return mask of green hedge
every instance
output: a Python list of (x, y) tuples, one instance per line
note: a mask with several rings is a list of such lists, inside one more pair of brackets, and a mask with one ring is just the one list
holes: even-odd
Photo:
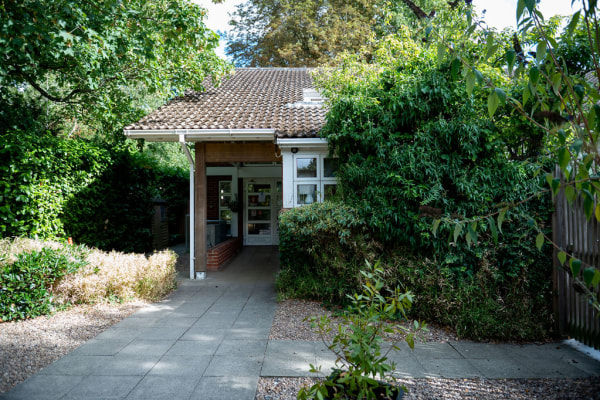
[(82, 247), (69, 247), (59, 249), (43, 248), (38, 251), (19, 253), (13, 263), (6, 260), (0, 260), (0, 321), (24, 319), (47, 314), (53, 310), (51, 287), (66, 275), (76, 271), (87, 263), (85, 259), (88, 251)]
[(80, 138), (59, 138), (48, 133), (28, 132), (3, 132), (0, 137), (0, 237), (37, 237), (46, 239), (72, 237), (75, 242), (106, 250), (145, 252), (151, 250), (151, 218), (153, 214), (153, 199), (157, 197), (179, 200), (188, 196), (179, 191), (188, 186), (188, 175), (175, 169), (161, 168), (155, 161), (151, 160), (126, 143), (109, 144)]
[(358, 287), (361, 266), (368, 260), (373, 260), (378, 251), (366, 229), (365, 221), (356, 216), (356, 212), (350, 207), (340, 204), (325, 202), (288, 210), (281, 214), (279, 226), (280, 270), (277, 280), (277, 284), (281, 295), (285, 297), (304, 298), (311, 298), (334, 303), (344, 301), (346, 293), (350, 293)]

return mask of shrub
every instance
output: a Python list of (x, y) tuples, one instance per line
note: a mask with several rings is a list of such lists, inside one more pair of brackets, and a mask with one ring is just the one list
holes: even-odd
[(173, 251), (164, 251), (153, 254), (148, 257), (142, 254), (126, 254), (113, 251), (108, 253), (95, 249), (91, 250), (83, 246), (62, 245), (56, 242), (45, 242), (19, 238), (14, 240), (5, 239), (0, 241), (0, 254), (4, 255), (0, 260), (0, 316), (2, 320), (24, 319), (51, 312), (55, 306), (76, 303), (91, 303), (109, 301), (120, 301), (139, 300), (154, 301), (166, 296), (175, 286), (175, 265), (177, 257)]
[(501, 272), (497, 265), (484, 256), (477, 272), (471, 276), (465, 276), (428, 258), (416, 257), (410, 251), (398, 252), (387, 260), (388, 265), (386, 269), (394, 276), (394, 281), (400, 283), (415, 293), (414, 308), (410, 311), (413, 317), (435, 322), (443, 326), (453, 327), (458, 336), (475, 340), (491, 340), (526, 341), (544, 339), (553, 336), (552, 295), (552, 280), (547, 278), (551, 273), (551, 266), (533, 261), (515, 275), (509, 276)]
[(39, 250), (33, 250), (12, 255), (9, 259), (2, 260), (0, 267), (0, 319), (4, 321), (22, 319), (33, 317), (51, 312), (53, 308), (53, 288), (65, 275), (73, 273), (86, 264), (85, 257), (85, 249), (80, 247), (74, 248), (62, 247), (58, 248), (44, 247)]
[(325, 202), (288, 210), (281, 214), (279, 228), (280, 272), (277, 278), (277, 285), (283, 297), (308, 298), (318, 299), (328, 302), (338, 302), (346, 300), (346, 294), (354, 293), (359, 288), (360, 269), (359, 265), (364, 265), (365, 260), (373, 261), (377, 253), (375, 244), (367, 233), (364, 220), (358, 218), (352, 208), (341, 204)]
[(91, 303), (109, 300), (114, 301), (143, 300), (153, 301), (162, 298), (174, 289), (176, 273), (175, 266), (177, 257), (175, 253), (169, 250), (158, 252), (147, 257), (142, 254), (127, 254), (114, 251), (108, 253), (97, 250), (93, 250), (88, 257), (88, 265), (74, 273), (66, 277), (56, 286), (55, 291), (61, 302), (76, 303)]

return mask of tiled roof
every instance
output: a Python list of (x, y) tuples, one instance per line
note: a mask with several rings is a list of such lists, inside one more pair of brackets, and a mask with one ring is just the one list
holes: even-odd
[(223, 81), (219, 87), (215, 87), (209, 82), (205, 83), (206, 90), (202, 92), (188, 91), (184, 96), (176, 98), (135, 123), (125, 128), (126, 131), (147, 130), (198, 129), (274, 129), (277, 137), (284, 138), (318, 137), (318, 133), (325, 121), (325, 110), (320, 103), (311, 104), (303, 101), (303, 89), (313, 88), (312, 79), (307, 69), (293, 68), (241, 68), (236, 70), (233, 76)]

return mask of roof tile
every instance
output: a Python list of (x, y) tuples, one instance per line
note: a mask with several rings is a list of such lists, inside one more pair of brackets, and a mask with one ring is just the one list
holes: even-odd
[(303, 101), (303, 89), (313, 88), (313, 82), (308, 70), (303, 68), (241, 68), (236, 70), (233, 76), (223, 81), (219, 87), (215, 87), (207, 80), (205, 92), (187, 91), (184, 96), (173, 99), (137, 122), (126, 127), (125, 130), (213, 129), (274, 129), (277, 136), (281, 138), (308, 137), (317, 137), (325, 121), (325, 110), (321, 104), (311, 104)]

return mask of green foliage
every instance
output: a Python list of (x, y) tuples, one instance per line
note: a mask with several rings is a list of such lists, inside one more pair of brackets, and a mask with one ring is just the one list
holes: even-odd
[(24, 319), (46, 314), (53, 310), (51, 287), (59, 282), (65, 275), (73, 273), (88, 263), (85, 260), (87, 253), (83, 247), (74, 248), (70, 246), (58, 250), (46, 248), (28, 253), (19, 253), (13, 263), (6, 260), (0, 260), (0, 321)]
[(371, 0), (334, 1), (316, 0), (298, 2), (294, 1), (253, 0), (238, 6), (230, 23), (233, 27), (226, 53), (234, 59), (235, 65), (269, 67), (275, 66), (288, 67), (315, 66), (323, 64), (330, 64), (336, 55), (346, 51), (355, 53), (372, 41), (373, 32), (378, 25), (377, 9), (377, 1)]
[[(394, 350), (399, 350), (398, 343), (384, 344), (384, 336), (402, 331), (407, 332), (406, 341), (410, 348), (414, 349), (414, 337), (416, 332), (423, 327), (416, 323), (413, 331), (386, 323), (398, 315), (405, 316), (412, 306), (413, 296), (409, 293), (401, 293), (399, 287), (384, 294), (384, 273), (377, 263), (372, 267), (368, 262), (365, 270), (361, 272), (363, 282), (361, 294), (348, 295), (353, 312), (341, 315), (342, 322), (330, 343), (325, 338), (332, 330), (332, 320), (327, 316), (323, 316), (319, 319), (311, 317), (312, 326), (320, 335), (324, 343), (337, 357), (333, 373), (323, 381), (319, 381), (309, 389), (302, 388), (298, 394), (298, 399), (320, 399), (324, 398), (337, 399), (355, 398), (364, 399), (391, 398), (399, 389), (388, 382), (388, 374), (395, 369), (395, 363), (388, 360), (388, 354)], [(311, 372), (320, 372), (320, 366), (316, 367), (311, 364)], [(388, 347), (382, 351), (382, 345)]]
[[(488, 215), (497, 211), (497, 204), (512, 204), (540, 190), (540, 182), (535, 177), (538, 167), (528, 162), (511, 159), (512, 146), (520, 146), (507, 138), (512, 131), (508, 123), (496, 124), (488, 118), (485, 91), (476, 89), (471, 97), (464, 91), (463, 84), (452, 77), (452, 64), (437, 64), (432, 51), (420, 48), (407, 36), (384, 43), (386, 50), (378, 52), (380, 68), (363, 69), (359, 80), (354, 74), (360, 68), (349, 62), (342, 68), (316, 76), (330, 99), (330, 110), (323, 134), (340, 160), (338, 178), (344, 202), (354, 208), (367, 224), (374, 237), (388, 246), (408, 246), (426, 257), (433, 252), (440, 263), (469, 275), (477, 271), (482, 253), (492, 253), (509, 275), (520, 269), (520, 263), (509, 264), (518, 257), (502, 260), (500, 247), (496, 245), (497, 235), (477, 235), (477, 224), (467, 226), (446, 224), (432, 235), (430, 218), (445, 216), (450, 220), (462, 221), (473, 216)], [(532, 229), (527, 220), (515, 217), (532, 212), (542, 217), (541, 224), (547, 229), (549, 222), (549, 203), (543, 197), (522, 205), (511, 210), (511, 223), (503, 228), (510, 251), (516, 254), (523, 251), (521, 238)], [(468, 237), (467, 241), (458, 241), (458, 237)], [(510, 117), (502, 106), (501, 112)], [(543, 144), (538, 142), (537, 153)]]
[(131, 122), (131, 110), (139, 110), (136, 103), (145, 94), (157, 93), (163, 100), (188, 88), (200, 89), (206, 76), (220, 77), (230, 69), (228, 63), (218, 58), (214, 52), (218, 42), (217, 35), (206, 28), (203, 20), (207, 11), (188, 0), (108, 0), (101, 2), (76, 2), (65, 0), (26, 0), (3, 2), (0, 6), (0, 52), (4, 55), (0, 61), (0, 86), (20, 89), (31, 88), (48, 100), (65, 105), (73, 117), (88, 121), (98, 120), (105, 129), (112, 131), (121, 129), (118, 123)]
[(280, 271), (277, 278), (277, 286), (283, 296), (299, 298), (315, 298), (328, 302), (345, 302), (346, 295), (355, 291), (360, 281), (360, 269), (356, 265), (362, 265), (365, 259), (372, 260), (376, 252), (375, 246), (365, 229), (365, 222), (356, 216), (356, 211), (343, 204), (324, 202), (293, 209), (281, 213), (279, 227)]
[(0, 171), (2, 178), (0, 182), (0, 237), (25, 236), (37, 236), (41, 238), (72, 237), (75, 242), (108, 250), (112, 249), (143, 252), (151, 250), (151, 238), (150, 225), (154, 198), (159, 196), (172, 201), (181, 208), (182, 192), (188, 190), (188, 176), (177, 169), (160, 167), (153, 161), (125, 145), (110, 145), (79, 138), (63, 139), (51, 135), (26, 132), (7, 132), (0, 135)]
[[(435, 323), (453, 328), (459, 337), (475, 340), (492, 340), (519, 341), (542, 340), (553, 336), (552, 287), (549, 277), (553, 269), (544, 259), (552, 255), (547, 251), (543, 253), (537, 252), (531, 238), (525, 243), (530, 247), (528, 252), (513, 255), (500, 263), (484, 254), (480, 261), (480, 267), (473, 275), (467, 276), (429, 258), (417, 257), (409, 249), (396, 249), (394, 255), (385, 261), (385, 268), (392, 277), (394, 282), (400, 282), (416, 294), (411, 316)], [(519, 269), (514, 268), (514, 273), (506, 274), (505, 268), (520, 262)]]

